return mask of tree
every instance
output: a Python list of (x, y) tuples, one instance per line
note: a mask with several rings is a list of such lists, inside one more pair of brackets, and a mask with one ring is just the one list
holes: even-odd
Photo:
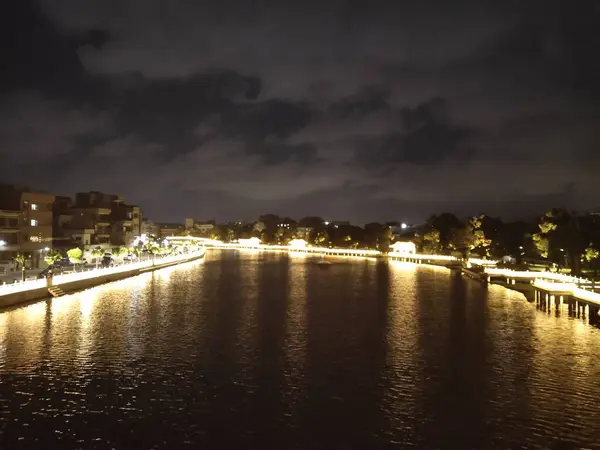
[(449, 247), (453, 250), (457, 251), (461, 253), (464, 259), (468, 259), (470, 255), (471, 250), (473, 247), (475, 240), (472, 229), (469, 225), (465, 225), (454, 230), (452, 237), (449, 243)]
[(592, 247), (587, 247), (584, 254), (582, 257), (582, 260), (587, 263), (588, 266), (593, 273), (594, 280), (597, 276), (599, 267), (600, 259), (600, 251)]
[(260, 221), (257, 221), (253, 226), (253, 233), (256, 233), (256, 237), (260, 237), (262, 234), (266, 229), (267, 228), (264, 222)]
[(44, 261), (50, 266), (61, 260), (63, 257), (62, 253), (58, 250), (54, 249), (50, 249), (47, 253), (44, 258)]
[(217, 228), (218, 232), (218, 236), (215, 238), (225, 242), (230, 242), (234, 240), (234, 229), (230, 227), (226, 226), (220, 226)]
[(548, 237), (544, 236), (543, 233), (534, 233), (532, 237), (534, 244), (540, 256), (545, 259), (549, 257), (549, 248), (550, 246)]
[(129, 252), (128, 248), (125, 246), (119, 246), (113, 249), (113, 254), (118, 257), (122, 257), (128, 254)]
[(448, 251), (450, 247), (450, 242), (456, 229), (461, 228), (463, 224), (454, 214), (448, 213), (441, 213), (443, 214), (433, 216), (427, 221), (427, 225), (435, 229), (439, 232), (439, 238), (441, 251)]
[(276, 244), (281, 245), (287, 245), (291, 239), (294, 232), (285, 227), (278, 227), (276, 232), (275, 235)]
[[(533, 256), (537, 251), (531, 237), (534, 229), (538, 229), (538, 227), (524, 221), (520, 221), (504, 223), (498, 220), (495, 226), (495, 232), (492, 239), (491, 252), (493, 256), (499, 259), (507, 255), (514, 256), (519, 264), (525, 255)], [(486, 236), (489, 234), (486, 231)]]
[(100, 258), (104, 253), (104, 251), (99, 247), (95, 247), (97, 248), (92, 249), (91, 254), (95, 261), (96, 268), (98, 268), (98, 263), (99, 265)]
[(582, 258), (591, 240), (593, 232), (593, 221), (586, 217), (582, 217), (575, 213), (562, 209), (555, 208), (544, 214), (538, 221), (538, 232), (531, 236), (539, 254), (553, 262), (569, 267), (572, 275), (579, 275), (581, 267)]
[(73, 268), (75, 272), (75, 264), (77, 264), (81, 263), (83, 253), (81, 249), (77, 247), (76, 247), (67, 251), (67, 255), (71, 263), (73, 263), (74, 267)]
[(469, 219), (469, 232), (472, 238), (470, 245), (470, 250), (476, 250), (481, 256), (488, 257), (490, 254), (490, 248), (492, 241), (486, 237), (485, 233), (483, 230), (483, 222), (485, 218), (484, 214), (479, 216), (476, 216)]
[(320, 217), (308, 216), (310, 217), (305, 217), (301, 219), (298, 223), (300, 227), (306, 227), (315, 229), (319, 229), (324, 228), (324, 220)]
[(435, 229), (430, 229), (423, 232), (417, 236), (416, 243), (418, 247), (420, 252), (428, 254), (436, 254), (441, 251), (440, 236), (440, 232)]
[(548, 258), (550, 254), (550, 237), (557, 230), (557, 225), (554, 221), (554, 215), (552, 211), (549, 211), (542, 216), (538, 224), (539, 231), (531, 236), (538, 252), (542, 258)]
[(389, 242), (391, 238), (391, 232), (389, 227), (383, 224), (373, 222), (365, 225), (364, 230), (364, 242), (367, 248), (376, 249), (384, 249), (389, 248)]
[(327, 232), (328, 231), (318, 231), (315, 238), (314, 240), (316, 246), (324, 246), (329, 245), (329, 236)]
[(24, 281), (26, 280), (26, 261), (30, 259), (30, 257), (25, 255), (22, 253), (16, 253), (18, 254), (14, 257), (14, 261), (20, 266), (21, 272), (21, 280)]
[(377, 249), (381, 252), (385, 253), (389, 252), (391, 240), (392, 238), (392, 233), (390, 229), (386, 226), (381, 232), (377, 242)]

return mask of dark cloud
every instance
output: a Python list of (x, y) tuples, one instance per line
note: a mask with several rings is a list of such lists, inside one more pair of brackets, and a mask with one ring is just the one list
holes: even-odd
[(0, 76), (0, 145), (6, 177), (66, 193), (89, 189), (117, 190), (141, 204), (159, 220), (188, 214), (234, 218), (254, 216), (268, 210), (292, 215), (323, 214), (360, 220), (406, 214), (423, 217), (435, 210), (519, 212), (547, 207), (550, 202), (566, 202), (580, 209), (596, 206), (593, 194), (600, 186), (596, 172), (599, 164), (600, 90), (598, 3), (591, 0), (507, 2), (479, 0), (404, 2), (276, 1), (248, 2), (240, 0), (190, 1), (20, 0), (2, 19), (1, 38), (9, 44)]
[(386, 112), (390, 110), (390, 106), (388, 100), (391, 92), (389, 86), (367, 86), (363, 88), (357, 93), (344, 98), (331, 104), (330, 109), (334, 115), (344, 119), (355, 117), (360, 118), (364, 117), (375, 112), (382, 111)]
[(428, 164), (438, 164), (449, 159), (456, 160), (468, 160), (475, 154), (468, 139), (475, 133), (470, 128), (456, 124), (451, 120), (446, 101), (440, 98), (436, 98), (418, 105), (414, 108), (404, 108), (400, 111), (398, 131), (385, 135), (367, 139), (358, 153), (359, 160), (367, 167), (392, 169), (398, 165), (405, 164), (423, 165)]

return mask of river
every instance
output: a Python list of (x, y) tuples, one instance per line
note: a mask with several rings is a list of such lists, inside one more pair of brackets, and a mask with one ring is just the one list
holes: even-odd
[(494, 285), (488, 288), (440, 268), (340, 258), (325, 268), (312, 257), (263, 252), (225, 250), (209, 252), (204, 260), (158, 271), (72, 295), (0, 313), (0, 448), (171, 449), (187, 448), (244, 449), (372, 449), (386, 448), (511, 449), (593, 448), (600, 440), (600, 330), (579, 319), (542, 312), (519, 294)]

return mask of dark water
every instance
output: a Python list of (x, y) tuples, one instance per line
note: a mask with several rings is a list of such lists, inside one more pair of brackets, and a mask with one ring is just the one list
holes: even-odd
[(600, 441), (600, 331), (581, 320), (544, 313), (515, 293), (499, 287), (484, 288), (442, 269), (397, 265), (348, 259), (324, 269), (302, 258), (280, 254), (225, 251), (208, 253), (206, 260), (97, 288), (83, 293), (0, 313), (0, 449), (40, 448), (127, 449), (169, 448), (278, 449), (347, 449), (412, 448), (427, 449), (594, 448)]

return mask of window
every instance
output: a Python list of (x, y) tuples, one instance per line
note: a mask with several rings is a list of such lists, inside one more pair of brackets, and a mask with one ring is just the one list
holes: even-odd
[(30, 221), (30, 225), (33, 226), (37, 226), (38, 224), (38, 220), (35, 219), (31, 219)]
[(31, 206), (31, 210), (38, 210), (38, 205), (34, 203), (32, 203)]

